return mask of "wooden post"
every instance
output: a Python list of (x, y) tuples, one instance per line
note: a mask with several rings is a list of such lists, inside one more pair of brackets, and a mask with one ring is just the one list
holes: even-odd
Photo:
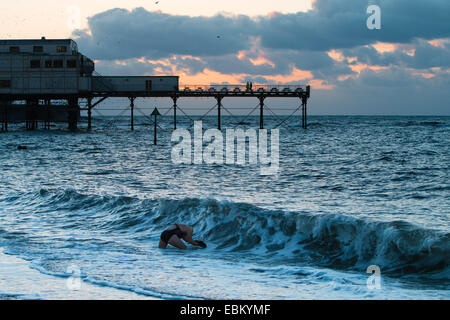
[(260, 129), (264, 129), (263, 115), (264, 103), (265, 98), (262, 94), (259, 98), (260, 102)]
[(174, 96), (172, 97), (174, 105), (173, 107), (174, 109), (174, 120), (173, 118), (174, 124), (174, 130), (178, 129), (177, 128), (177, 117), (176, 119), (177, 113), (177, 101), (178, 97)]
[(131, 131), (134, 131), (134, 99), (136, 98), (132, 97), (129, 97), (130, 102), (131, 116)]
[(215, 98), (217, 99), (218, 109), (218, 130), (221, 130), (221, 114), (222, 98), (224, 97), (218, 96)]
[(157, 145), (157, 117), (158, 116), (154, 115), (154, 145)]

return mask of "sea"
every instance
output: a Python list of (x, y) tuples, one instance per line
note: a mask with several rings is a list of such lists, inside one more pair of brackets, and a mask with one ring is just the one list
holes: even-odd
[[(172, 118), (166, 115), (158, 120), (158, 144), (154, 145), (153, 118), (140, 116), (135, 117), (135, 130), (131, 132), (129, 117), (94, 117), (92, 131), (86, 131), (86, 118), (82, 119), (78, 132), (69, 132), (63, 124), (44, 130), (26, 131), (24, 124), (10, 125), (9, 131), (0, 134), (0, 299), (66, 299), (83, 290), (90, 299), (326, 299), (450, 299), (450, 116), (309, 116), (307, 130), (302, 129), (299, 117), (266, 116), (263, 122), (269, 133), (275, 128), (279, 130), (279, 170), (271, 175), (261, 175), (260, 164), (177, 164), (172, 161)], [(177, 222), (194, 227), (194, 237), (207, 243), (206, 249), (190, 246), (185, 251), (174, 248), (158, 249), (160, 233)], [(222, 128), (259, 129), (259, 118), (223, 116)], [(192, 131), (192, 117), (178, 115), (178, 128)], [(216, 116), (202, 118), (204, 129), (216, 127)]]

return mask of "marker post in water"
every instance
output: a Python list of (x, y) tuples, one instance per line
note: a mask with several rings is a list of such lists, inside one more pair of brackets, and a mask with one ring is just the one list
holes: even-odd
[(157, 116), (159, 116), (161, 115), (157, 108), (155, 106), (155, 108), (151, 115), (154, 116), (154, 145), (157, 145)]

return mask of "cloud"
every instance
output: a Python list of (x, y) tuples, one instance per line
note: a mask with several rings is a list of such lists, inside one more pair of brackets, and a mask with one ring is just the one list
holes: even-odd
[(450, 115), (450, 111), (448, 107), (450, 100), (450, 92), (448, 88), (450, 84), (450, 71), (438, 71), (434, 77), (428, 79), (415, 74), (413, 70), (406, 70), (402, 68), (395, 67), (377, 72), (370, 70), (363, 70), (358, 78), (351, 78), (338, 82), (334, 90), (321, 90), (320, 93), (314, 90), (309, 104), (311, 112), (315, 114), (354, 114), (377, 115)]
[(304, 50), (300, 51), (292, 50), (266, 50), (268, 59), (274, 62), (277, 66), (282, 65), (287, 65), (291, 64), (295, 67), (301, 70), (307, 70), (311, 71), (315, 78), (326, 79), (335, 78), (340, 75), (345, 75), (354, 74), (354, 72), (349, 68), (347, 64), (335, 60), (330, 57), (327, 52)]
[(178, 16), (155, 12), (150, 12), (142, 8), (137, 8), (131, 11), (123, 9), (112, 9), (88, 18), (89, 30), (79, 30), (74, 33), (81, 48), (97, 59), (124, 59), (144, 57), (155, 59), (165, 58), (175, 54), (201, 56), (213, 56), (229, 54), (249, 48), (248, 36), (256, 24), (248, 17), (243, 15), (227, 17), (220, 14), (212, 17), (200, 17)]
[(450, 50), (449, 46), (440, 47), (431, 45), (429, 42), (421, 39), (415, 39), (409, 47), (413, 49), (413, 54), (409, 54), (400, 46), (391, 52), (379, 52), (372, 46), (365, 46), (348, 49), (342, 51), (344, 56), (357, 58), (357, 62), (371, 65), (384, 66), (400, 66), (418, 69), (439, 68), (446, 68), (450, 67)]
[[(228, 82), (232, 83), (250, 81), (261, 83), (300, 83), (309, 82), (316, 85), (315, 90), (323, 88), (312, 100), (349, 113), (407, 112), (409, 105), (411, 112), (417, 113), (425, 107), (427, 99), (436, 103), (426, 107), (440, 114), (450, 102), (448, 91), (450, 76), (450, 18), (450, 0), (374, 0), (370, 1), (352, 0), (316, 0), (311, 11), (292, 14), (273, 13), (266, 16), (251, 17), (244, 15), (229, 15), (219, 14), (209, 17), (194, 17), (153, 12), (140, 8), (132, 10), (112, 9), (89, 18), (87, 30), (79, 30), (73, 33), (81, 51), (97, 61), (97, 70), (106, 75), (180, 74), (184, 83)], [(369, 4), (378, 4), (381, 9), (381, 30), (369, 30), (366, 26), (367, 15), (366, 10)], [(379, 43), (391, 44), (392, 49), (385, 51), (376, 50)], [(339, 52), (341, 57), (335, 57), (331, 52)]]
[(447, 16), (450, 11), (450, 2), (446, 0), (415, 1), (407, 0), (389, 0), (371, 1), (370, 4), (379, 4), (381, 11), (381, 30), (369, 30), (366, 26), (366, 21), (369, 16), (366, 11), (368, 5), (367, 1), (355, 0), (338, 1), (334, 0), (316, 0), (311, 11), (292, 14), (278, 14), (271, 17), (265, 17), (260, 23), (264, 28), (262, 35), (262, 45), (268, 48), (327, 51), (333, 49), (344, 49), (379, 42), (407, 43), (416, 38), (432, 39), (450, 37), (450, 21)]
[(267, 16), (253, 18), (245, 15), (227, 16), (220, 14), (210, 17), (195, 17), (171, 15), (159, 12), (150, 12), (142, 8), (137, 8), (131, 11), (123, 9), (113, 9), (88, 18), (89, 31), (77, 31), (75, 35), (81, 47), (98, 59), (119, 59), (138, 58), (143, 56), (156, 59), (170, 56), (174, 54), (201, 56), (219, 56), (231, 54), (250, 48), (252, 37), (260, 36), (262, 48), (319, 51), (349, 48), (380, 42), (410, 43), (414, 38), (433, 39), (450, 37), (450, 20), (447, 15), (450, 10), (450, 1), (446, 0), (413, 1), (409, 0), (381, 0), (372, 2), (381, 6), (382, 22), (381, 30), (369, 30), (366, 26), (367, 15), (366, 10), (368, 5), (365, 1), (357, 0), (338, 1), (334, 0), (316, 0), (311, 11), (292, 14), (284, 14), (278, 13)]

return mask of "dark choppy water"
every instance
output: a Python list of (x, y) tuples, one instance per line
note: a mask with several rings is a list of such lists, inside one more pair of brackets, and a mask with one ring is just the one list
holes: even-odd
[[(85, 281), (166, 298), (282, 298), (448, 298), (450, 286), (450, 232), (449, 228), (450, 200), (449, 166), (450, 162), (450, 117), (310, 117), (309, 130), (305, 131), (293, 123), (280, 129), (280, 173), (275, 176), (259, 176), (259, 166), (215, 165), (176, 165), (171, 162), (170, 133), (162, 132), (158, 148), (152, 145), (153, 134), (145, 119), (138, 119), (137, 132), (126, 131), (127, 119), (113, 123), (105, 119), (96, 119), (94, 132), (73, 134), (61, 130), (28, 132), (19, 131), (0, 134), (0, 248), (31, 261), (33, 267), (44, 273), (67, 276), (67, 265), (78, 265)], [(159, 233), (173, 222), (193, 225), (198, 238), (204, 238), (209, 245), (207, 250), (158, 250)], [(368, 290), (366, 268), (376, 264), (381, 269), (382, 281), (380, 290)], [(233, 127), (236, 119), (224, 117), (224, 127)], [(169, 130), (171, 125), (168, 117), (160, 126)], [(179, 127), (188, 127), (188, 118), (180, 119)], [(278, 122), (267, 117), (266, 124), (269, 128)], [(29, 150), (17, 151), (17, 145), (27, 145)], [(215, 117), (203, 123), (214, 127)], [(249, 120), (249, 125), (256, 124), (255, 118)]]

